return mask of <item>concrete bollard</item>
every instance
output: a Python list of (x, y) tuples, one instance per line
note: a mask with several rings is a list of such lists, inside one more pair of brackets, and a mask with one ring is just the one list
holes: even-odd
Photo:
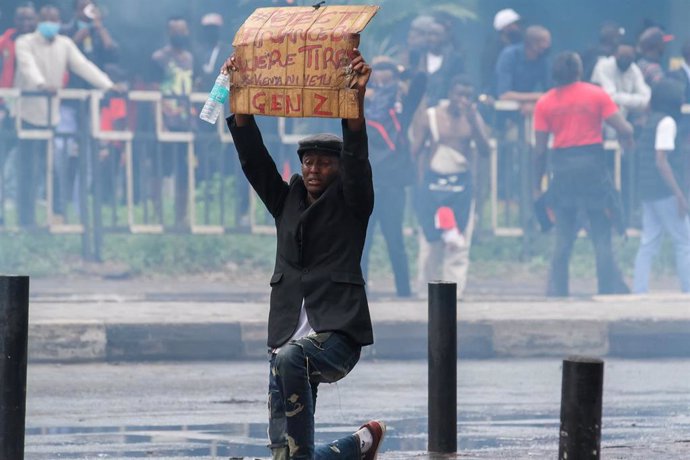
[(563, 361), (560, 437), (559, 448), (559, 460), (600, 460), (603, 381), (604, 362), (598, 358), (576, 357), (571, 357)]
[(457, 293), (457, 287), (455, 283), (433, 282), (428, 285), (429, 300), (428, 341), (428, 416), (429, 429), (428, 452), (451, 453), (457, 452)]
[(4, 460), (22, 460), (24, 456), (27, 366), (28, 318), (29, 292), (29, 276), (0, 276), (0, 392), (2, 396), (0, 400), (0, 457)]

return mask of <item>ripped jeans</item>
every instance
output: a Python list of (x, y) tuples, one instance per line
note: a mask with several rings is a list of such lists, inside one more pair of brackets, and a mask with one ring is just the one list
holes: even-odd
[(361, 456), (359, 443), (354, 435), (350, 435), (322, 446), (314, 447), (314, 417), (318, 383), (331, 383), (336, 382), (348, 374), (359, 360), (361, 347), (342, 334), (328, 332), (314, 334), (287, 343), (276, 353), (271, 353), (270, 360), (269, 393), (268, 397), (269, 419), (268, 435), (274, 460), (327, 460), (332, 459), (351, 460), (359, 460)]

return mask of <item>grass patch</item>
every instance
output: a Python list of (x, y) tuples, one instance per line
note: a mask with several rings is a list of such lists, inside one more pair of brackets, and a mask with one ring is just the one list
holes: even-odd
[[(274, 266), (276, 241), (274, 236), (237, 234), (219, 235), (118, 235), (106, 235), (103, 250), (104, 262), (117, 264), (138, 275), (175, 275), (232, 271), (239, 274), (270, 270)], [(83, 272), (83, 262), (81, 258), (81, 237), (77, 235), (38, 234), (0, 234), (0, 271), (5, 273), (24, 274), (32, 276), (57, 276)], [(533, 243), (529, 257), (523, 257), (521, 239), (485, 237), (474, 241), (471, 253), (471, 276), (482, 278), (507, 277), (522, 273), (534, 276), (546, 276), (553, 246), (553, 234), (539, 236)], [(594, 278), (596, 271), (592, 246), (588, 238), (579, 238), (575, 245), (570, 267), (572, 278)], [(371, 275), (376, 277), (392, 275), (386, 246), (381, 235), (377, 230), (370, 258)], [(631, 277), (639, 240), (615, 238), (615, 251), (618, 262), (626, 277)], [(674, 276), (675, 262), (672, 243), (665, 241), (652, 269), (655, 276)], [(405, 238), (411, 277), (415, 278), (418, 247), (417, 238), (414, 234)]]

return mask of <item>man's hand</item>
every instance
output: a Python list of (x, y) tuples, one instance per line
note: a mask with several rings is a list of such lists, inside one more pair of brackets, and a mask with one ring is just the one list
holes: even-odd
[[(219, 71), (228, 75), (239, 70), (239, 68), (235, 54), (234, 53), (227, 59)], [(235, 114), (235, 122), (236, 126), (241, 127), (249, 125), (251, 119), (251, 115), (241, 114)], [(230, 103), (230, 98), (228, 98), (228, 106)], [(231, 110), (228, 111), (231, 112)]]
[(117, 94), (122, 94), (127, 92), (128, 88), (126, 84), (120, 83), (116, 83), (108, 90), (110, 91)]
[(222, 67), (221, 66), (220, 72), (224, 73), (229, 75), (232, 72), (238, 71), (239, 69), (236, 58), (235, 54), (234, 53), (229, 57), (228, 57)]
[(371, 67), (366, 62), (358, 49), (354, 48), (351, 53), (352, 61), (350, 66), (353, 74), (352, 86), (358, 90), (358, 95), (360, 110), (359, 117), (355, 119), (347, 119), (348, 128), (352, 131), (360, 131), (363, 127), (365, 123), (364, 116), (364, 103), (366, 91), (366, 86), (370, 78), (372, 71)]
[(351, 66), (354, 77), (353, 79), (354, 87), (359, 90), (362, 96), (366, 90), (366, 86), (370, 78), (372, 71), (371, 67), (366, 62), (358, 49), (354, 48), (351, 54), (352, 58)]

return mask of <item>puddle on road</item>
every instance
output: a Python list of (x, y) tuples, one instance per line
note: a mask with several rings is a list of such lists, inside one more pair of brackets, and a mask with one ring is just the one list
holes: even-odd
[[(26, 449), (32, 452), (31, 458), (43, 458), (40, 453), (52, 450), (54, 457), (59, 449), (60, 458), (126, 457), (143, 458), (154, 456), (181, 457), (265, 457), (269, 454), (266, 437), (267, 423), (230, 424), (213, 425), (125, 426), (81, 427), (31, 427), (26, 430)], [(509, 448), (518, 444), (524, 444), (528, 432), (534, 435), (535, 429), (553, 431), (557, 429), (556, 421), (549, 420), (533, 420), (519, 427), (519, 431), (524, 430), (521, 436), (492, 436), (488, 431), (472, 422), (460, 421), (458, 445), (467, 450), (499, 448)], [(427, 447), (427, 420), (423, 418), (390, 422), (385, 442), (385, 451), (425, 451)], [(352, 426), (317, 424), (316, 444), (325, 443), (352, 433)], [(501, 422), (497, 421), (496, 428), (500, 430)]]

